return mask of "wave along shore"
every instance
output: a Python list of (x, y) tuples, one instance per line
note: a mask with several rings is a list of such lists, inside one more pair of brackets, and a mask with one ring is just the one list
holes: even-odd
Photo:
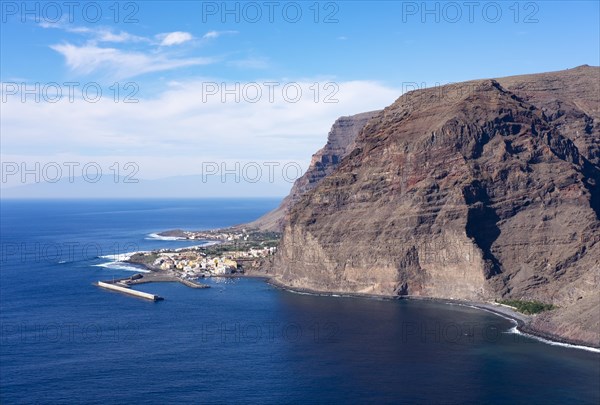
[(245, 277), (252, 277), (264, 279), (268, 283), (277, 288), (294, 293), (322, 296), (375, 299), (386, 300), (399, 300), (432, 301), (449, 305), (457, 305), (469, 307), (489, 312), (509, 320), (514, 323), (514, 327), (507, 332), (518, 334), (532, 338), (547, 344), (589, 351), (596, 353), (600, 353), (600, 346), (592, 346), (584, 342), (566, 339), (532, 328), (529, 324), (533, 316), (523, 314), (515, 311), (504, 305), (488, 302), (480, 302), (464, 300), (455, 300), (442, 298), (418, 296), (394, 296), (359, 293), (330, 292), (311, 290), (311, 289), (291, 287), (267, 275), (250, 275), (246, 274)]

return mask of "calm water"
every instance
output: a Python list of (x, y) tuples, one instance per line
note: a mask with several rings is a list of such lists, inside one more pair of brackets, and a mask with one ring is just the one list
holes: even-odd
[(174, 283), (148, 284), (139, 288), (166, 297), (165, 301), (153, 303), (102, 290), (92, 285), (94, 281), (132, 274), (128, 271), (99, 266), (111, 261), (100, 256), (135, 250), (187, 246), (194, 242), (159, 241), (147, 237), (151, 232), (174, 228), (200, 229), (226, 226), (250, 220), (278, 205), (276, 200), (207, 200), (199, 201), (109, 201), (43, 202), (3, 201), (1, 207), (2, 270), (0, 274), (1, 336), (0, 371), (0, 403), (7, 403), (333, 403), (600, 403), (600, 354), (546, 344), (508, 332), (513, 324), (502, 318), (475, 309), (425, 302), (385, 301), (301, 295), (278, 290), (260, 280), (246, 279), (211, 282), (212, 289), (196, 290)]

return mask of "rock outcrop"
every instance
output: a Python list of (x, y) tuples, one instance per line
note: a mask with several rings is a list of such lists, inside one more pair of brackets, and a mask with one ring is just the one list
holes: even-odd
[(544, 301), (560, 307), (536, 317), (530, 327), (548, 335), (600, 346), (600, 68), (585, 66), (560, 72), (473, 81), (406, 93), (386, 109), (368, 116), (366, 124), (353, 125), (351, 130), (362, 127), (354, 142), (329, 143), (313, 159), (312, 167), (288, 198), (282, 240), (271, 271), (276, 281), (289, 287), (327, 292), (364, 293), (391, 296), (420, 296), (474, 300), (505, 298)]
[(376, 115), (379, 111), (375, 111), (337, 118), (329, 133), (326, 145), (313, 155), (307, 172), (295, 181), (290, 193), (275, 210), (271, 211), (255, 221), (245, 225), (252, 228), (256, 228), (267, 231), (282, 231), (289, 209), (299, 200), (302, 195), (317, 186), (321, 180), (333, 172), (345, 156), (354, 149), (354, 141), (369, 119)]

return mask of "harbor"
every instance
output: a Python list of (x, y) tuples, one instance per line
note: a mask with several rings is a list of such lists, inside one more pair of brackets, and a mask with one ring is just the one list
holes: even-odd
[(205, 284), (199, 283), (192, 280), (179, 277), (171, 273), (165, 272), (153, 272), (149, 273), (137, 273), (129, 277), (110, 281), (98, 281), (97, 284), (100, 287), (111, 290), (134, 296), (154, 301), (164, 300), (164, 298), (154, 294), (147, 293), (132, 289), (131, 286), (134, 285), (156, 282), (178, 282), (187, 286), (187, 287), (199, 289), (210, 288), (210, 286)]
[(206, 241), (207, 245), (173, 249), (162, 249), (151, 251), (141, 251), (123, 255), (120, 261), (139, 268), (140, 273), (136, 273), (128, 277), (98, 282), (98, 286), (155, 301), (164, 298), (145, 293), (141, 295), (136, 291), (131, 289), (133, 285), (156, 282), (178, 282), (190, 288), (200, 289), (209, 288), (211, 286), (196, 281), (208, 277), (238, 277), (248, 270), (256, 269), (266, 260), (270, 260), (275, 253), (279, 237), (277, 233), (243, 229), (238, 231), (226, 230), (202, 231), (203, 232), (170, 231), (152, 235), (159, 237), (171, 237), (185, 239), (193, 239)]
[(135, 290), (134, 290), (129, 287), (125, 287), (121, 285), (114, 284), (106, 282), (98, 281), (97, 284), (99, 287), (114, 291), (120, 292), (126, 294), (140, 298), (147, 299), (153, 301), (159, 301), (164, 299), (157, 295)]

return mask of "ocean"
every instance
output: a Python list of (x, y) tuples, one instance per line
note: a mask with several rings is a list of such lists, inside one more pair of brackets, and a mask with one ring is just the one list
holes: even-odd
[(462, 403), (545, 403), (600, 403), (600, 353), (549, 344), (513, 332), (512, 321), (478, 309), (434, 302), (382, 300), (304, 295), (277, 289), (259, 279), (209, 279), (210, 289), (192, 289), (178, 283), (145, 284), (135, 288), (165, 297), (165, 301), (151, 302), (100, 289), (93, 282), (131, 275), (136, 269), (116, 263), (112, 255), (133, 251), (198, 245), (198, 241), (162, 240), (151, 235), (158, 231), (177, 228), (196, 230), (228, 226), (249, 221), (279, 205), (275, 199), (210, 199), (202, 200), (56, 200), (34, 201), (3, 200), (1, 204), (0, 345), (0, 404), (131, 403)]

